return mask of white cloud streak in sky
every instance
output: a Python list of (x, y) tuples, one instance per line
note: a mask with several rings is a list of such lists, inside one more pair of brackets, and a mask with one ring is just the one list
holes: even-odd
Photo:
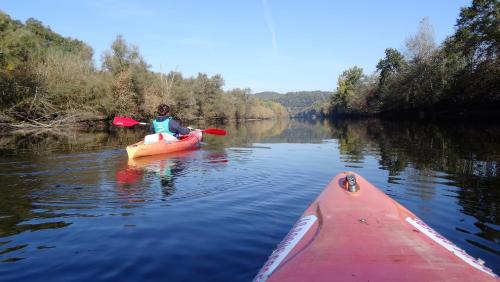
[(274, 26), (271, 15), (269, 9), (268, 5), (267, 0), (262, 0), (262, 4), (266, 21), (267, 26), (271, 34), (272, 40), (272, 46), (275, 51), (279, 50), (278, 49), (276, 37), (276, 33), (274, 27)]

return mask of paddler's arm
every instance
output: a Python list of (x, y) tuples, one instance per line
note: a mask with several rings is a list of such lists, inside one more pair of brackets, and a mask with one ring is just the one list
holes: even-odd
[(189, 128), (183, 127), (180, 124), (177, 120), (172, 119), (169, 123), (169, 129), (171, 132), (183, 135), (189, 134), (190, 130)]

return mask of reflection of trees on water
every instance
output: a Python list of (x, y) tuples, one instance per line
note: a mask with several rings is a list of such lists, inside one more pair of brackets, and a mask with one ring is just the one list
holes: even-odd
[[(361, 120), (338, 120), (330, 123), (331, 130), (334, 137), (338, 138), (340, 153), (349, 155), (351, 159), (360, 159), (366, 154), (372, 154), (380, 158), (379, 162), (382, 169), (389, 171), (389, 182), (393, 182), (399, 174), (405, 172), (410, 179), (422, 185), (432, 186), (435, 173), (440, 171), (445, 172), (452, 185), (460, 188), (457, 192), (458, 203), (463, 207), (463, 213), (476, 217), (481, 222), (499, 224), (500, 184), (500, 169), (498, 164), (500, 155), (500, 127), (492, 125), (463, 125), (447, 124), (441, 125), (413, 122), (396, 122), (373, 119)], [(492, 229), (483, 224), (478, 224), (484, 236), (492, 236)], [(427, 192), (420, 196), (424, 199), (433, 196), (427, 193), (435, 188), (428, 187)], [(373, 146), (377, 146), (377, 151), (371, 150)], [(495, 238), (488, 238), (498, 240), (498, 231)]]
[(238, 124), (228, 124), (226, 128), (229, 134), (226, 138), (207, 136), (208, 146), (222, 148), (232, 146), (242, 146), (260, 142), (265, 143), (319, 143), (326, 139), (336, 139), (341, 157), (347, 163), (363, 162), (365, 156), (370, 155), (379, 159), (380, 167), (389, 172), (388, 182), (393, 183), (400, 181), (400, 175), (404, 173), (407, 180), (418, 184), (421, 189), (413, 192), (425, 200), (433, 198), (436, 193), (434, 180), (437, 172), (445, 172), (452, 185), (460, 187), (457, 198), (465, 213), (477, 217), (480, 221), (498, 223), (498, 206), (500, 199), (499, 190), (493, 187), (500, 187), (498, 159), (500, 155), (500, 130), (497, 126), (479, 125), (436, 124), (406, 121), (391, 121), (369, 118), (365, 119), (323, 121), (317, 120), (309, 120), (257, 121)]
[[(33, 181), (30, 186), (18, 185), (16, 175), (2, 177), (2, 195), (0, 198), (0, 238), (15, 235), (27, 231), (32, 231), (65, 227), (70, 224), (63, 221), (42, 222), (47, 219), (55, 217), (62, 214), (57, 214), (57, 207), (44, 207), (48, 210), (44, 210), (40, 204), (35, 204), (36, 200), (32, 195), (33, 189), (38, 185), (39, 181)], [(41, 222), (36, 223), (37, 219)], [(49, 210), (51, 208), (54, 210)]]
[(435, 172), (432, 170), (426, 168), (422, 169), (409, 168), (406, 170), (407, 174), (407, 180), (414, 183), (418, 183), (418, 189), (413, 189), (415, 190), (410, 192), (417, 194), (419, 198), (425, 200), (429, 200), (433, 199), (436, 195), (435, 183), (434, 178), (435, 180)]
[[(90, 157), (68, 155), (48, 158), (35, 153), (34, 155), (14, 156), (5, 156), (0, 163), (0, 183), (2, 184), (0, 202), (0, 240), (6, 245), (0, 244), (0, 258), (5, 255), (5, 261), (13, 259), (12, 255), (19, 255), (18, 249), (12, 244), (26, 243), (25, 239), (30, 237), (14, 236), (26, 232), (60, 229), (72, 225), (76, 217), (97, 217), (100, 212), (96, 211), (97, 199), (105, 198), (106, 193), (100, 185), (107, 180), (101, 178), (100, 169), (95, 160)], [(38, 246), (39, 250), (45, 246)], [(31, 248), (36, 247), (29, 244)]]
[(230, 123), (224, 126), (228, 133), (226, 137), (208, 135), (204, 135), (204, 140), (207, 147), (212, 149), (217, 148), (225, 148), (235, 146), (247, 146), (256, 143), (321, 143), (323, 140), (331, 138), (330, 130), (322, 121), (310, 121), (291, 119), (279, 119), (277, 120), (266, 120), (252, 121), (241, 123)]
[(101, 130), (79, 130), (72, 128), (59, 128), (30, 130), (16, 131), (3, 134), (0, 134), (0, 152), (7, 154), (15, 154), (26, 149), (31, 154), (48, 154), (55, 151), (68, 153), (72, 152), (95, 151), (100, 150), (104, 147), (114, 148), (123, 148), (127, 145), (134, 143), (143, 138), (147, 130), (143, 127), (135, 128), (113, 128), (109, 131)]
[(9, 161), (11, 157), (3, 158), (0, 164), (0, 179), (2, 196), (0, 198), (0, 237), (13, 235), (28, 231), (59, 228), (70, 225), (67, 218), (74, 217), (92, 217), (91, 211), (95, 208), (94, 199), (102, 197), (103, 193), (100, 184), (105, 181), (100, 173), (100, 168), (91, 157), (79, 156), (74, 157), (70, 155), (59, 157), (48, 158), (38, 155), (18, 156)]
[[(401, 174), (422, 188), (421, 194), (416, 193), (424, 200), (434, 197), (436, 172), (443, 172), (449, 183), (445, 183), (459, 188), (456, 196), (463, 212), (478, 219), (477, 227), (481, 230), (479, 235), (495, 243), (499, 238), (498, 232), (487, 223), (499, 224), (500, 184), (500, 168), (498, 164), (500, 156), (500, 126), (473, 124), (468, 125), (450, 124), (439, 125), (427, 123), (395, 121), (386, 121), (378, 119), (358, 119), (360, 120), (306, 121), (299, 120), (257, 121), (222, 125), (228, 132), (227, 136), (204, 135), (205, 151), (224, 153), (225, 148), (249, 146), (254, 143), (319, 143), (326, 139), (337, 139), (339, 152), (344, 161), (352, 163), (361, 162), (369, 155), (378, 159), (381, 168), (389, 172), (388, 182), (397, 183)], [(12, 235), (38, 228), (59, 228), (65, 225), (56, 222), (52, 225), (22, 225), (23, 221), (39, 218), (61, 217), (65, 207), (38, 205), (44, 200), (57, 199), (63, 195), (64, 201), (78, 203), (82, 198), (89, 197), (97, 198), (106, 197), (99, 185), (109, 180), (109, 175), (101, 170), (108, 166), (108, 154), (97, 167), (92, 165), (82, 170), (81, 155), (72, 160), (53, 160), (47, 163), (47, 158), (39, 155), (52, 151), (63, 152), (78, 152), (103, 151), (102, 147), (121, 149), (116, 154), (125, 157), (124, 146), (142, 139), (147, 129), (141, 128), (122, 128), (107, 132), (81, 132), (65, 131), (58, 133), (41, 131), (35, 134), (18, 133), (7, 136), (0, 136), (0, 150), (7, 155), (13, 155), (24, 150), (29, 152), (25, 160), (16, 155), (15, 160), (34, 166), (23, 168), (19, 164), (12, 168), (4, 164), (0, 180), (4, 186), (0, 200), (0, 237)], [(162, 165), (160, 160), (158, 174), (164, 197), (169, 198), (176, 192), (175, 179), (182, 174), (189, 162), (184, 158), (173, 158)], [(207, 156), (201, 156), (209, 161), (222, 162), (227, 161), (227, 156), (216, 157), (212, 160)], [(24, 182), (19, 180), (19, 173), (27, 175)], [(130, 192), (136, 195), (144, 195), (145, 191)], [(72, 177), (76, 172), (80, 176), (76, 181)], [(53, 179), (53, 173), (58, 174), (57, 180)], [(39, 170), (42, 174), (29, 174)], [(214, 126), (204, 125), (198, 127), (205, 128)], [(134, 185), (128, 185), (125, 189), (131, 189)], [(78, 216), (85, 215), (80, 211)]]
[(264, 139), (274, 136), (280, 135), (287, 127), (289, 123), (289, 119), (282, 119), (278, 120), (273, 120), (251, 121), (240, 123), (227, 123), (224, 127), (229, 135), (223, 137), (206, 134), (202, 137), (205, 144), (206, 148), (213, 149), (221, 149), (234, 146), (241, 147), (247, 146), (253, 143), (257, 143)]
[(325, 139), (329, 139), (331, 135), (328, 127), (326, 127), (322, 121), (314, 120), (309, 120), (291, 119), (286, 125), (280, 133), (279, 131), (279, 135), (274, 135), (264, 138), (259, 142), (270, 143), (322, 143)]
[(328, 125), (331, 129), (331, 136), (338, 140), (339, 152), (344, 157), (347, 162), (352, 163), (362, 162), (367, 151), (367, 149), (371, 147), (371, 144), (368, 131), (371, 127), (371, 120), (357, 121), (357, 126), (350, 126), (351, 123), (344, 120), (331, 120)]
[(338, 148), (343, 160), (349, 163), (363, 162), (366, 155), (377, 156), (381, 168), (389, 172), (388, 182), (397, 183), (399, 174), (405, 173), (413, 181), (421, 186), (420, 197), (424, 199), (432, 198), (435, 193), (433, 179), (437, 170), (447, 173), (450, 181), (461, 189), (458, 192), (458, 199), (467, 214), (475, 216), (482, 221), (498, 223), (498, 203), (500, 196), (493, 187), (500, 187), (498, 159), (500, 147), (497, 140), (500, 140), (500, 128), (493, 126), (464, 125), (448, 124), (439, 125), (427, 123), (404, 121), (389, 121), (377, 119), (339, 120), (325, 121), (312, 120), (259, 121), (227, 125), (228, 136), (222, 138), (218, 136), (206, 136), (208, 147), (223, 148), (231, 146), (242, 146), (260, 142), (265, 143), (319, 143), (326, 139), (338, 139)]

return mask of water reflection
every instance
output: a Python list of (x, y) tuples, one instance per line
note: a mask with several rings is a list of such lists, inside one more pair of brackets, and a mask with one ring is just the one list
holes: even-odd
[(4, 156), (11, 156), (26, 153), (31, 156), (36, 155), (47, 155), (55, 153), (87, 152), (100, 151), (104, 148), (124, 148), (124, 146), (134, 143), (145, 135), (147, 131), (144, 127), (140, 128), (110, 128), (109, 130), (95, 129), (82, 129), (66, 128), (31, 130), (22, 130), (5, 133), (0, 132), (0, 153)]
[[(377, 119), (358, 120), (308, 121), (295, 120), (259, 121), (223, 125), (230, 135), (226, 137), (204, 135), (204, 149), (211, 151), (223, 151), (228, 148), (248, 147), (258, 143), (321, 143), (332, 139), (337, 145), (341, 160), (349, 169), (363, 168), (364, 159), (369, 155), (377, 158), (381, 169), (388, 171), (387, 184), (403, 184), (402, 180), (420, 184), (422, 200), (432, 196), (433, 181), (440, 172), (445, 173), (441, 182), (459, 187), (457, 197), (465, 213), (474, 216), (482, 222), (499, 224), (498, 203), (500, 199), (499, 185), (500, 127), (493, 125), (465, 125), (449, 124), (441, 125), (412, 122), (394, 122)], [(142, 138), (144, 131), (139, 128), (134, 129), (115, 129), (111, 132), (40, 132), (34, 135), (14, 134), (0, 137), (0, 149), (5, 156), (26, 152), (30, 155), (27, 159), (16, 157), (10, 163), (6, 158), (1, 165), (2, 183), (8, 183), (3, 196), (0, 200), (1, 224), (15, 225), (27, 215), (32, 214), (33, 198), (43, 196), (45, 192), (55, 196), (59, 190), (66, 197), (81, 196), (77, 193), (68, 194), (62, 187), (72, 186), (76, 192), (83, 185), (91, 186), (107, 180), (97, 177), (102, 174), (101, 166), (88, 165), (94, 170), (84, 172), (88, 177), (79, 179), (78, 184), (71, 184), (72, 174), (78, 171), (82, 161), (93, 162), (85, 157), (73, 161), (68, 157), (47, 162), (45, 157), (34, 157), (52, 152), (63, 153), (92, 151), (99, 152), (104, 148), (119, 149)], [(181, 174), (190, 158), (190, 154), (167, 157), (161, 156), (144, 158), (131, 162), (123, 168), (117, 168), (115, 179), (122, 189), (131, 189), (133, 183), (143, 178), (144, 171), (155, 172), (161, 180), (162, 186), (174, 191), (173, 180), (177, 174)], [(32, 180), (30, 187), (20, 187), (19, 177)], [(224, 156), (203, 156), (212, 161), (228, 161)], [(34, 191), (32, 187), (54, 185), (56, 190), (38, 189)], [(48, 175), (58, 174), (58, 183), (47, 181)], [(24, 207), (24, 211), (12, 210), (12, 202), (18, 203), (15, 208)]]
[(171, 154), (166, 154), (151, 156), (128, 160), (128, 164), (126, 169), (118, 172), (117, 175), (117, 182), (123, 185), (120, 187), (126, 187), (137, 182), (138, 178), (145, 173), (147, 173), (160, 180), (162, 191), (165, 198), (168, 198), (175, 193), (174, 181), (177, 176), (182, 175), (184, 171), (195, 156), (197, 152), (193, 151), (188, 151), (184, 152), (179, 152)]
[[(227, 131), (232, 133), (231, 138), (217, 139), (221, 147), (238, 146), (250, 146), (255, 143), (319, 143), (331, 140), (337, 145), (341, 160), (347, 169), (359, 169), (365, 167), (364, 161), (367, 156), (375, 158), (379, 164), (379, 168), (388, 172), (386, 182), (390, 185), (403, 186), (404, 192), (411, 197), (415, 196), (424, 201), (430, 201), (439, 195), (456, 199), (462, 213), (476, 218), (474, 225), (478, 229), (469, 231), (497, 245), (500, 239), (499, 223), (500, 185), (500, 168), (498, 164), (500, 160), (500, 126), (492, 124), (438, 124), (415, 122), (390, 121), (377, 119), (360, 119), (354, 120), (310, 121), (290, 120), (275, 122), (268, 121), (229, 125)], [(483, 241), (475, 244), (489, 250), (499, 248)]]
[[(469, 125), (445, 124), (441, 125), (410, 122), (387, 122), (389, 121), (373, 120), (347, 121), (335, 121), (330, 124), (334, 137), (339, 139), (339, 150), (344, 152), (352, 159), (360, 159), (364, 156), (372, 154), (379, 159), (380, 168), (389, 171), (387, 183), (402, 185), (407, 194), (416, 196), (423, 201), (433, 200), (439, 204), (426, 207), (433, 209), (434, 219), (437, 212), (443, 212), (451, 207), (442, 197), (453, 197), (461, 208), (460, 212), (477, 220), (466, 230), (458, 226), (455, 230), (476, 235), (465, 237), (466, 242), (499, 256), (498, 245), (500, 237), (499, 218), (500, 190), (500, 180), (498, 163), (500, 159), (500, 128), (495, 125)], [(416, 206), (424, 212), (424, 201)], [(448, 217), (453, 214), (450, 209)], [(451, 222), (459, 219), (453, 218)]]
[[(35, 134), (17, 133), (0, 137), (0, 260), (11, 263), (48, 251), (73, 245), (72, 236), (91, 240), (107, 231), (121, 233), (121, 229), (105, 229), (114, 224), (120, 228), (138, 229), (143, 219), (159, 217), (141, 236), (154, 236), (157, 224), (176, 223), (176, 213), (167, 218), (165, 207), (175, 207), (185, 214), (188, 209), (182, 204), (189, 201), (194, 209), (202, 207), (215, 214), (218, 208), (234, 208), (244, 223), (258, 221), (270, 212), (272, 227), (293, 207), (300, 213), (315, 195), (305, 187), (318, 179), (327, 179), (343, 169), (358, 171), (388, 194), (398, 200), (440, 232), (475, 256), (483, 259), (498, 272), (500, 229), (499, 209), (500, 199), (500, 126), (494, 125), (438, 124), (367, 119), (360, 120), (306, 121), (299, 120), (257, 121), (219, 125), (198, 124), (199, 128), (222, 127), (229, 133), (226, 137), (205, 135), (201, 150), (127, 160), (124, 147), (142, 138), (145, 132), (143, 128), (113, 129), (109, 132), (42, 131)], [(94, 227), (103, 229), (92, 235), (82, 234), (84, 229)], [(252, 246), (237, 246), (250, 249), (255, 245), (255, 238), (241, 237), (244, 242), (254, 242)], [(255, 272), (262, 262), (256, 262), (246, 268)], [(237, 230), (248, 233), (248, 224), (241, 224)], [(221, 214), (222, 219), (234, 219), (234, 214)], [(185, 226), (180, 223), (168, 231), (173, 232)], [(291, 190), (282, 192), (276, 182)], [(280, 203), (282, 209), (276, 209), (276, 202)], [(201, 232), (216, 232), (199, 228)], [(195, 215), (191, 220), (198, 225)]]
[[(350, 158), (361, 159), (364, 155), (373, 154), (378, 157), (382, 169), (389, 171), (388, 182), (395, 182), (398, 176), (405, 172), (409, 173), (406, 180), (421, 184), (428, 187), (427, 191), (431, 190), (432, 184), (437, 174), (445, 172), (443, 183), (460, 187), (457, 197), (466, 214), (472, 215), (482, 221), (499, 224), (498, 207), (500, 199), (499, 190), (495, 188), (500, 186), (499, 169), (498, 165), (500, 145), (496, 140), (500, 140), (500, 127), (486, 125), (482, 126), (474, 125), (468, 126), (448, 124), (444, 125), (426, 124), (406, 122), (390, 122), (378, 120), (363, 120), (361, 121), (335, 121), (331, 123), (333, 136), (339, 140), (339, 150), (346, 153)], [(432, 195), (424, 194), (422, 198), (432, 197)]]

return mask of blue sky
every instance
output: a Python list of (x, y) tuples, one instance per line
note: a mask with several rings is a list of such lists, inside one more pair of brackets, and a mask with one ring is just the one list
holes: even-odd
[(100, 65), (100, 57), (119, 33), (129, 42), (139, 46), (139, 50), (154, 71), (178, 70), (186, 76), (195, 75), (199, 72), (222, 75), (226, 83), (225, 88), (251, 88), (253, 92), (267, 91), (335, 90), (338, 75), (344, 70), (354, 65), (360, 66), (369, 74), (373, 72), (378, 61), (383, 57), (385, 48), (389, 47), (403, 49), (405, 39), (416, 33), (419, 21), (428, 16), (434, 26), (436, 42), (440, 43), (453, 32), (460, 7), (469, 6), (472, 1), (454, 0), (430, 0), (408, 1), (399, 0), (357, 1), (228, 0), (138, 1), (110, 0), (67, 1), (1, 0), (0, 9), (9, 14), (12, 18), (24, 21), (30, 17), (40, 20), (58, 33), (85, 41), (94, 49), (96, 63)]

